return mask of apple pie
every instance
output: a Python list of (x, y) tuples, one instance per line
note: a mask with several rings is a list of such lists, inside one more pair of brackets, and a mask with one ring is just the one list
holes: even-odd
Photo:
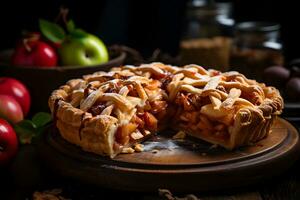
[(69, 142), (80, 146), (83, 150), (110, 157), (112, 158), (123, 150), (146, 139), (155, 133), (167, 128), (179, 131), (183, 130), (187, 134), (226, 148), (230, 150), (240, 146), (252, 144), (267, 136), (275, 117), (281, 113), (283, 108), (283, 100), (278, 90), (273, 87), (269, 87), (264, 84), (248, 79), (243, 75), (237, 72), (228, 72), (222, 73), (212, 69), (207, 70), (200, 66), (192, 64), (181, 67), (172, 66), (159, 63), (152, 63), (139, 66), (124, 66), (112, 69), (108, 72), (97, 72), (93, 74), (84, 76), (80, 79), (72, 79), (52, 93), (49, 99), (49, 105), (56, 125), (62, 137)]

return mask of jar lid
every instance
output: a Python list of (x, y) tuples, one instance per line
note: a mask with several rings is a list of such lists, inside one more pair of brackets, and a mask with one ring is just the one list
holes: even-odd
[(253, 21), (248, 21), (250, 22), (242, 22), (237, 24), (235, 28), (237, 30), (235, 31), (244, 32), (265, 32), (278, 31), (280, 28), (280, 24), (272, 22)]

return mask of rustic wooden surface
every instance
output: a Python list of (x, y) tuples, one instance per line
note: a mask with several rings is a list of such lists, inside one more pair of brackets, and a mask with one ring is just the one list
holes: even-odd
[[(18, 187), (13, 188), (8, 184), (0, 189), (1, 199), (24, 199), (27, 197), (32, 197), (33, 191), (43, 191), (58, 188), (62, 189), (62, 196), (67, 198), (76, 199), (94, 200), (95, 199), (130, 199), (135, 200), (140, 199), (144, 200), (165, 199), (193, 199), (216, 200), (270, 200), (293, 199), (300, 199), (300, 175), (299, 171), (300, 167), (300, 161), (298, 161), (282, 174), (279, 174), (270, 179), (255, 185), (233, 189), (220, 190), (212, 192), (177, 193), (171, 190), (172, 194), (165, 190), (160, 190), (150, 193), (142, 193), (124, 192), (113, 190), (96, 187), (80, 183), (71, 179), (67, 179), (57, 175), (48, 170), (43, 170), (43, 181), (31, 188)], [(293, 123), (299, 128), (300, 126), (300, 122), (298, 121)], [(7, 179), (2, 179), (6, 183), (8, 183), (4, 180), (10, 180), (11, 177), (8, 176)], [(189, 183), (181, 183), (185, 185)]]
[[(156, 136), (144, 143), (145, 152), (139, 153), (118, 155), (113, 160), (92, 154), (83, 152), (81, 149), (67, 142), (61, 138), (56, 129), (50, 128), (41, 143), (39, 150), (44, 161), (48, 167), (60, 175), (73, 178), (79, 181), (113, 189), (144, 192), (153, 192), (160, 188), (168, 188), (177, 192), (198, 192), (222, 190), (255, 184), (280, 173), (288, 168), (300, 153), (299, 138), (296, 129), (283, 119), (278, 119), (272, 128), (272, 133), (267, 138), (252, 146), (239, 149), (235, 151), (228, 151), (221, 148), (211, 148), (210, 144), (186, 138), (185, 140), (175, 140), (171, 139), (172, 135), (160, 135)], [(157, 149), (156, 153), (152, 152)]]

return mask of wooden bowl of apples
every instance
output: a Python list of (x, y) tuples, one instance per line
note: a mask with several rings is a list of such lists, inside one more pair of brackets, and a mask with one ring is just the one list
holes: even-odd
[(17, 44), (15, 49), (7, 50), (0, 52), (0, 72), (1, 76), (6, 76), (13, 77), (21, 81), (29, 88), (32, 98), (32, 108), (31, 112), (44, 111), (48, 111), (48, 98), (53, 90), (63, 84), (67, 81), (74, 78), (78, 78), (85, 74), (89, 74), (98, 71), (106, 71), (113, 67), (120, 66), (123, 64), (126, 57), (126, 53), (121, 51), (114, 50), (107, 48), (101, 40), (95, 36), (84, 32), (79, 32), (74, 36), (67, 35), (63, 42), (57, 43), (41, 39), (40, 34), (38, 33), (32, 33), (24, 38)]

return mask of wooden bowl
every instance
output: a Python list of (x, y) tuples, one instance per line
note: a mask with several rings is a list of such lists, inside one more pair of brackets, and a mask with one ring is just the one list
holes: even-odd
[(120, 52), (112, 51), (109, 52), (110, 56), (110, 60), (106, 63), (98, 65), (81, 67), (83, 66), (74, 66), (58, 67), (50, 68), (28, 67), (23, 67), (13, 66), (10, 64), (10, 60), (13, 50), (6, 50), (1, 52), (0, 53), (0, 72), (1, 76), (13, 77), (23, 82), (27, 86), (30, 91), (32, 99), (31, 113), (42, 111), (48, 111), (48, 106), (47, 102), (51, 92), (55, 89), (62, 85), (69, 80), (74, 78), (78, 78), (85, 74), (89, 74), (98, 71), (108, 71), (110, 68), (122, 65), (126, 57), (126, 53), (121, 51)]

